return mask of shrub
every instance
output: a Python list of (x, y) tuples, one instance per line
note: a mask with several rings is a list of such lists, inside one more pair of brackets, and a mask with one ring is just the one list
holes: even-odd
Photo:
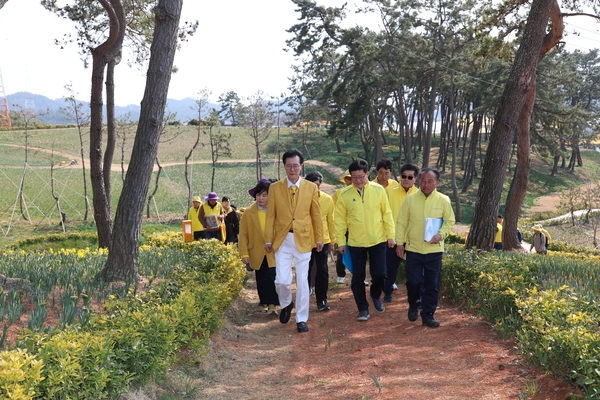
[[(152, 377), (159, 377), (175, 362), (178, 350), (186, 346), (199, 349), (206, 344), (209, 336), (219, 325), (223, 310), (240, 291), (246, 274), (236, 249), (216, 241), (184, 243), (179, 233), (162, 233), (149, 236), (152, 246), (143, 246), (140, 253), (140, 271), (153, 274), (149, 281), (157, 279), (158, 284), (149, 286), (144, 293), (135, 286), (124, 285), (119, 288), (84, 286), (77, 282), (86, 274), (96, 275), (106, 254), (87, 250), (70, 250), (50, 251), (31, 255), (23, 251), (7, 250), (0, 269), (9, 270), (25, 265), (24, 273), (36, 289), (56, 285), (76, 291), (76, 300), (85, 287), (85, 295), (99, 292), (104, 300), (104, 313), (90, 315), (85, 325), (74, 324), (62, 332), (59, 327), (47, 327), (35, 331), (24, 329), (17, 342), (18, 346), (40, 361), (36, 364), (25, 357), (23, 370), (29, 364), (40, 367), (39, 379), (22, 383), (23, 388), (15, 384), (3, 386), (0, 390), (14, 390), (13, 398), (29, 398), (35, 397), (58, 399), (97, 399), (117, 396), (132, 382), (142, 384)], [(8, 379), (15, 379), (17, 367), (5, 368), (10, 374)]]
[(6, 399), (23, 400), (33, 399), (39, 392), (35, 391), (42, 380), (41, 370), (43, 366), (43, 362), (39, 360), (33, 355), (22, 349), (0, 352), (0, 398)]

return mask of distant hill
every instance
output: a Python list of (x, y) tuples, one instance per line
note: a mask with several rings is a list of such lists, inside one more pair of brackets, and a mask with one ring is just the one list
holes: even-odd
[[(15, 104), (20, 106), (24, 109), (30, 108), (32, 104), (38, 114), (46, 113), (46, 115), (41, 115), (37, 118), (41, 122), (52, 124), (68, 124), (74, 122), (67, 119), (60, 109), (68, 106), (64, 99), (65, 98), (51, 99), (41, 95), (24, 92), (19, 92), (7, 96), (8, 103), (11, 112), (16, 112), (20, 109), (14, 106)], [(166, 111), (170, 113), (176, 113), (176, 117), (181, 123), (185, 124), (192, 119), (197, 119), (196, 100), (192, 98), (187, 98), (180, 100), (168, 99)], [(126, 106), (116, 106), (115, 111), (116, 117), (120, 119), (125, 118), (129, 112), (129, 120), (136, 121), (139, 119), (140, 111), (140, 105), (130, 105)], [(214, 108), (219, 109), (220, 107), (216, 104), (208, 103), (206, 109)], [(89, 101), (77, 100), (85, 106), (89, 112)], [(104, 112), (104, 118), (106, 121), (106, 112)]]

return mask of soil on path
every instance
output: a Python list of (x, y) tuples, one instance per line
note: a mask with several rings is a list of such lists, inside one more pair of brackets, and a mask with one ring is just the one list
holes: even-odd
[[(563, 399), (577, 390), (564, 382), (552, 379), (538, 369), (522, 365), (513, 341), (504, 341), (485, 321), (443, 301), (436, 315), (442, 326), (436, 329), (426, 328), (421, 322), (408, 322), (406, 296), (402, 288), (394, 293), (394, 302), (385, 304), (385, 313), (377, 314), (371, 306), (371, 318), (365, 322), (356, 321), (357, 310), (349, 285), (330, 284), (329, 303), (332, 311), (318, 312), (312, 295), (309, 323), (310, 332), (296, 333), (295, 312), (288, 324), (281, 324), (277, 317), (264, 315), (258, 304), (253, 274), (249, 272), (249, 279), (244, 290), (228, 310), (225, 325), (211, 340), (209, 353), (201, 360), (202, 389), (196, 398), (210, 399), (432, 399), (516, 399), (524, 394), (530, 399)], [(334, 267), (330, 266), (330, 282), (335, 278)]]

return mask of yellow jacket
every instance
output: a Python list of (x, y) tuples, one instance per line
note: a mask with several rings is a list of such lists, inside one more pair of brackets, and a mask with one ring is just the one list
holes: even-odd
[[(400, 183), (397, 181), (393, 179), (389, 179), (388, 182), (387, 186), (384, 187), (384, 186), (380, 184), (386, 191), (387, 192), (392, 189), (398, 186), (400, 186)], [(379, 184), (377, 180), (377, 175), (371, 182)], [(388, 195), (389, 197), (389, 192)]]
[(503, 225), (499, 223), (497, 223), (497, 229), (495, 237), (495, 243), (502, 243), (502, 235)]
[(434, 189), (430, 195), (426, 196), (419, 190), (407, 196), (400, 210), (396, 223), (396, 242), (399, 244), (405, 243), (405, 250), (422, 254), (427, 254), (440, 252), (444, 252), (444, 242), (443, 240), (436, 244), (432, 244), (424, 241), (425, 223), (425, 218), (442, 218), (443, 222), (441, 227), (438, 232), (444, 240), (448, 236), (455, 222), (455, 217), (449, 197), (441, 193)]
[(245, 212), (240, 222), (240, 230), (238, 242), (238, 246), (240, 258), (248, 257), (250, 266), (255, 270), (259, 270), (266, 254), (268, 267), (275, 267), (275, 259), (274, 252), (267, 252), (265, 248), (265, 241), (259, 217), (259, 210), (255, 201)]
[(396, 221), (400, 210), (403, 203), (408, 194), (414, 193), (419, 190), (417, 187), (413, 186), (409, 188), (408, 192), (400, 185), (397, 186), (389, 190), (389, 184), (386, 190), (391, 208), (394, 221)]
[(334, 224), (334, 203), (332, 197), (323, 191), (319, 191), (319, 198), (322, 221), (323, 229), (323, 244), (331, 243), (335, 243)]
[(348, 245), (356, 247), (370, 247), (394, 238), (394, 223), (388, 199), (384, 188), (376, 183), (369, 182), (364, 185), (362, 197), (354, 185), (350, 185), (342, 190), (335, 205), (334, 219), (335, 237), (339, 239), (338, 245), (347, 245), (343, 241), (346, 231), (348, 231)]
[(302, 178), (299, 181), (300, 185), (297, 194), (297, 200), (295, 209), (292, 208), (292, 200), (287, 184), (288, 180), (285, 178), (270, 185), (268, 197), (268, 208), (266, 224), (266, 234), (265, 241), (272, 244), (273, 250), (277, 251), (289, 231), (293, 230), (295, 243), (299, 251), (305, 253), (312, 251), (317, 242), (323, 243), (323, 226), (321, 218), (318, 187), (313, 183)]
[(192, 231), (194, 232), (199, 231), (203, 231), (203, 227), (199, 219), (199, 212), (201, 206), (202, 206), (201, 204), (197, 210), (193, 206), (189, 209), (188, 214), (188, 219), (192, 221)]

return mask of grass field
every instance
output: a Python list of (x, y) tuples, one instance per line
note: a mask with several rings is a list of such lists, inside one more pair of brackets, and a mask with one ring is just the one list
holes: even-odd
[[(52, 193), (52, 182), (55, 195), (59, 197), (62, 211), (67, 214), (68, 230), (93, 229), (92, 212), (84, 222), (85, 203), (79, 139), (76, 128), (71, 129), (31, 130), (28, 135), (27, 167), (24, 180), (23, 213), (19, 202), (18, 191), (23, 175), (25, 159), (25, 133), (21, 131), (0, 131), (0, 229), (0, 245), (40, 232), (61, 232), (59, 216)], [(211, 191), (230, 196), (238, 207), (250, 206), (252, 200), (246, 191), (256, 183), (255, 162), (236, 162), (232, 160), (255, 160), (255, 149), (251, 138), (244, 128), (220, 127), (220, 131), (231, 133), (231, 158), (220, 158), (215, 171), (215, 184), (211, 187), (212, 166), (207, 134), (200, 133), (201, 144), (194, 151), (189, 171), (193, 195), (205, 196)], [(187, 188), (184, 175), (184, 161), (198, 135), (195, 127), (169, 127), (162, 137), (158, 156), (163, 169), (160, 176), (158, 190), (150, 205), (150, 218), (144, 222), (177, 223), (188, 213)], [(314, 160), (324, 161), (345, 170), (351, 161), (364, 155), (359, 139), (350, 137), (347, 142), (340, 140), (341, 153), (337, 153), (335, 142), (327, 137), (325, 130), (316, 128), (307, 133), (292, 128), (284, 128), (279, 131), (280, 150), (298, 148), (303, 152), (307, 161)], [(590, 150), (583, 151), (584, 167), (577, 169), (575, 174), (561, 173), (554, 177), (549, 176), (551, 165), (546, 161), (538, 158), (534, 159), (530, 185), (525, 202), (526, 207), (541, 195), (580, 185), (597, 178), (594, 172), (600, 162), (600, 153)], [(113, 162), (112, 187), (113, 193), (112, 204), (115, 211), (122, 184), (122, 176), (119, 165), (123, 153), (123, 162), (127, 165), (135, 130), (129, 127), (124, 146), (118, 141)], [(274, 128), (269, 138), (261, 147), (263, 162), (263, 177), (276, 178), (285, 174), (278, 162), (278, 132)], [(467, 224), (471, 222), (479, 180), (476, 180), (467, 192), (461, 194), (462, 223)], [(307, 170), (317, 169), (324, 174), (326, 183), (339, 185), (339, 178), (322, 169), (307, 165)], [(451, 195), (448, 173), (442, 175), (440, 191)], [(155, 172), (149, 186), (151, 193), (154, 188), (157, 174)], [(87, 180), (88, 198), (92, 197), (88, 170)], [(506, 179), (504, 194), (508, 192), (511, 179)], [(395, 157), (394, 150), (387, 150), (386, 157)], [(55, 165), (53, 183), (51, 179), (51, 165)], [(458, 173), (458, 184), (461, 189), (462, 172)], [(89, 151), (87, 142), (83, 144), (86, 157)], [(70, 160), (76, 160), (79, 164), (68, 166)], [(388, 137), (389, 142), (394, 143), (398, 138)]]

